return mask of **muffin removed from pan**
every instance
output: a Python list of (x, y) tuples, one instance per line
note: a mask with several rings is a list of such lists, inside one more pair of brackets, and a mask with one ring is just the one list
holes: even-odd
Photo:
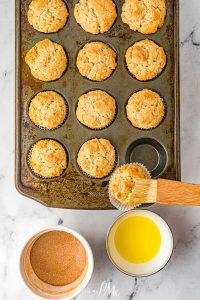
[(33, 28), (37, 30), (38, 31), (45, 33), (51, 33), (56, 32), (63, 28), (68, 18), (69, 14), (66, 6), (63, 0), (32, 0), (29, 6), (27, 15), (29, 23), (33, 26)]
[(126, 164), (119, 167), (114, 171), (111, 177), (109, 184), (109, 196), (112, 204), (118, 208), (123, 210), (123, 206), (131, 206), (133, 205), (135, 200), (134, 193), (134, 189), (135, 183), (134, 179), (138, 178), (143, 179), (150, 179), (150, 175), (147, 169), (142, 165), (138, 163), (132, 163), (130, 164)]
[(76, 64), (79, 71), (82, 76), (86, 77), (91, 80), (96, 81), (102, 81), (111, 76), (112, 72), (114, 71), (117, 66), (117, 62), (116, 61), (117, 55), (115, 51), (109, 46), (106, 44), (102, 42), (90, 42), (86, 44), (85, 44), (83, 48), (79, 51), (77, 58)]
[(33, 145), (30, 151), (28, 159), (28, 162), (31, 168), (35, 174), (45, 178), (53, 178), (61, 175), (66, 168), (67, 166), (67, 155), (65, 150), (62, 145), (58, 142), (54, 140), (46, 139), (42, 140), (40, 140)]
[(142, 90), (137, 92), (132, 94), (132, 95), (129, 99), (126, 108), (127, 117), (130, 121), (133, 126), (142, 129), (149, 129), (157, 127), (160, 124), (164, 117), (165, 113), (165, 107), (164, 102), (160, 95), (159, 94), (148, 89), (144, 89)]
[(130, 47), (127, 50), (125, 56), (127, 66), (130, 73), (134, 75), (138, 80), (143, 81), (151, 80), (152, 79), (159, 75), (162, 71), (166, 64), (166, 55), (164, 49), (151, 40), (147, 39), (145, 39), (135, 43)]
[(84, 94), (79, 97), (76, 112), (77, 119), (84, 125), (92, 129), (101, 129), (106, 127), (110, 124), (111, 124), (115, 116), (116, 110), (116, 103), (114, 98), (104, 91), (100, 90), (94, 90)]
[(123, 22), (129, 25), (130, 29), (137, 31), (143, 34), (148, 34), (155, 33), (158, 29), (162, 27), (164, 23), (166, 14), (166, 5), (165, 0), (125, 0), (125, 2), (122, 7), (122, 12), (121, 17)]
[(42, 128), (51, 130), (56, 128), (62, 124), (66, 117), (67, 111), (66, 103), (64, 99), (61, 95), (54, 91), (45, 91), (39, 93), (31, 100), (29, 108), (29, 116), (32, 122), (37, 126), (42, 127)]
[(96, 138), (89, 140), (82, 145), (78, 153), (77, 162), (80, 168), (84, 173), (90, 177), (97, 178), (102, 178), (107, 176), (114, 169), (116, 160), (116, 152), (113, 146), (110, 142), (109, 140), (101, 138)]
[(79, 2), (75, 5), (74, 14), (76, 20), (85, 31), (93, 34), (97, 34), (106, 32), (110, 29), (114, 22), (117, 16), (116, 10), (116, 6), (112, 0), (79, 0)]
[(30, 49), (27, 53), (25, 57), (25, 61), (28, 65), (30, 69), (33, 76), (37, 79), (44, 81), (50, 81), (55, 80), (61, 77), (65, 70), (67, 66), (67, 62), (68, 62), (66, 54), (62, 46), (48, 39), (45, 39), (35, 44), (35, 46)]

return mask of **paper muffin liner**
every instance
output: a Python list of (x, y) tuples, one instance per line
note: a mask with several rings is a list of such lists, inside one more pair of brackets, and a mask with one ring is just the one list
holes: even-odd
[[(27, 155), (27, 159), (26, 159), (28, 167), (33, 175), (37, 177), (38, 178), (51, 181), (55, 179), (57, 179), (61, 177), (65, 172), (68, 166), (68, 154), (66, 148), (58, 141), (52, 138), (53, 139), (47, 138), (42, 138), (44, 139), (40, 139), (33, 144), (31, 146), (28, 151)], [(66, 154), (66, 158), (67, 164), (66, 168), (64, 169), (60, 175), (52, 177), (48, 177), (42, 176), (42, 175), (35, 172), (30, 163), (30, 159), (33, 148), (40, 140), (49, 140), (49, 141), (53, 140), (59, 143), (63, 148)]]
[(118, 153), (116, 149), (113, 144), (111, 145), (114, 147), (115, 153), (115, 158), (114, 165), (112, 169), (108, 174), (103, 177), (95, 177), (88, 174), (84, 171), (82, 169), (80, 165), (78, 164), (77, 159), (78, 154), (77, 152), (76, 161), (77, 165), (82, 174), (87, 177), (92, 179), (96, 179), (101, 180), (106, 178), (113, 172), (117, 165), (118, 161)]
[(29, 108), (33, 98), (32, 97), (28, 105), (27, 114), (29, 119), (32, 124), (41, 130), (48, 131), (53, 131), (61, 127), (66, 121), (69, 115), (69, 107), (67, 102), (65, 98), (64, 100), (64, 97), (61, 95), (65, 103), (66, 109), (66, 114), (64, 120), (61, 122), (63, 123), (61, 123), (55, 127), (50, 129), (46, 127), (43, 127), (39, 125), (34, 123), (32, 119), (30, 118), (29, 113)]
[[(112, 195), (110, 189), (110, 183), (113, 175), (112, 175), (109, 182), (108, 191), (109, 195), (109, 199), (112, 205), (118, 209), (119, 210), (124, 212), (130, 210), (134, 209), (138, 206), (141, 204), (137, 204), (133, 206), (127, 205), (125, 205), (123, 204)], [(135, 163), (124, 164), (119, 167), (121, 167), (125, 165), (127, 166), (132, 165), (137, 165), (137, 166), (139, 165), (147, 174), (150, 180), (151, 176), (150, 173), (147, 168), (143, 164), (135, 162)]]

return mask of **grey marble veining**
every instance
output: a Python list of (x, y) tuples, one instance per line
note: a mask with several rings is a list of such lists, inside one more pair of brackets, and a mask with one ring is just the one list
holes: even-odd
[[(106, 299), (127, 300), (169, 300), (200, 300), (200, 295), (199, 281), (200, 267), (200, 208), (164, 207), (153, 206), (152, 210), (159, 213), (169, 224), (173, 231), (175, 243), (173, 256), (166, 268), (151, 277), (138, 279), (125, 276), (114, 268), (107, 257), (105, 247), (105, 235), (110, 224), (119, 213), (115, 211), (71, 211), (46, 208), (33, 201), (23, 197), (16, 192), (14, 185), (14, 59), (15, 44), (14, 39), (15, 23), (15, 5), (14, 0), (0, 0), (0, 19), (1, 27), (0, 50), (0, 99), (1, 106), (0, 113), (1, 125), (0, 130), (1, 152), (0, 171), (0, 300), (34, 300), (38, 298), (25, 289), (21, 280), (18, 267), (19, 253), (26, 237), (35, 231), (50, 225), (64, 225), (79, 231), (88, 239), (94, 252), (95, 262), (94, 274), (87, 288), (75, 299), (82, 300)], [(200, 182), (200, 90), (200, 0), (180, 0), (180, 17), (181, 33), (180, 37), (181, 75), (181, 131), (182, 179), (196, 183)]]

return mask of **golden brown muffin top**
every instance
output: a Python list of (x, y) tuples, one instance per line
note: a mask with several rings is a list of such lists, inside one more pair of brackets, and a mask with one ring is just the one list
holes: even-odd
[(76, 112), (77, 119), (83, 124), (88, 127), (92, 129), (100, 129), (105, 127), (109, 125), (112, 121), (115, 115), (116, 110), (116, 106), (115, 99), (107, 93), (105, 91), (99, 90), (95, 90), (84, 94), (80, 96), (78, 100), (78, 104)]
[(77, 162), (82, 171), (84, 172), (91, 177), (98, 178), (102, 178), (108, 175), (113, 169), (115, 165), (116, 155), (114, 147), (112, 145), (109, 140), (101, 138), (94, 138), (84, 143), (81, 147), (78, 153)]
[(35, 44), (35, 46), (30, 49), (27, 53), (25, 57), (25, 61), (28, 65), (30, 69), (33, 76), (37, 79), (44, 81), (50, 81), (55, 80), (61, 77), (67, 66), (67, 57), (64, 50), (62, 46), (48, 39), (45, 39)]
[(67, 159), (66, 152), (62, 145), (58, 142), (54, 140), (50, 140), (44, 139), (45, 140), (40, 140), (34, 144), (29, 155), (29, 164), (34, 173), (46, 178), (51, 178), (56, 177), (61, 175), (66, 168), (67, 166)]
[(116, 6), (112, 0), (79, 0), (79, 2), (75, 5), (74, 14), (76, 20), (81, 26), (85, 31), (93, 34), (97, 34), (107, 32), (111, 27), (115, 20), (117, 16), (116, 10)]
[(157, 127), (161, 122), (164, 116), (165, 112), (164, 102), (163, 100), (158, 93), (152, 91), (148, 89), (144, 89), (140, 91), (132, 94), (133, 95), (129, 98), (128, 103), (126, 107), (126, 111), (128, 119), (129, 119), (133, 126), (143, 129), (148, 129)]
[(134, 179), (138, 178), (142, 178), (146, 179), (150, 178), (149, 174), (146, 169), (139, 164), (135, 163), (137, 164), (131, 164), (123, 165), (115, 170), (110, 180), (109, 187), (109, 192), (111, 197), (113, 197), (124, 205), (128, 205), (132, 206), (136, 204), (135, 202), (134, 193), (134, 187), (135, 183)]
[(66, 22), (69, 14), (66, 6), (63, 0), (32, 0), (29, 6), (27, 15), (29, 23), (33, 26), (33, 28), (41, 32), (47, 33), (56, 32), (61, 29), (62, 29)]
[(117, 66), (116, 59), (117, 55), (115, 51), (110, 47), (106, 44), (102, 42), (90, 42), (86, 44), (85, 44), (83, 48), (79, 51), (76, 64), (81, 75), (86, 77), (91, 80), (98, 81), (102, 81), (109, 77)]
[(127, 50), (125, 56), (127, 66), (131, 74), (133, 74), (138, 80), (143, 81), (149, 80), (154, 78), (159, 74), (160, 74), (166, 64), (166, 56), (163, 48), (158, 45), (154, 42), (148, 39), (145, 39), (135, 43), (130, 47)]
[(122, 7), (122, 12), (121, 16), (123, 22), (129, 25), (130, 29), (137, 31), (144, 34), (148, 34), (155, 33), (158, 29), (162, 27), (164, 23), (166, 14), (166, 7), (165, 0), (125, 0), (125, 2)]
[(64, 99), (61, 95), (56, 92), (52, 91), (44, 91), (46, 92), (41, 92), (36, 95), (31, 101), (29, 108), (29, 116), (32, 122), (36, 125), (40, 127), (42, 127), (46, 129), (53, 129), (57, 127), (62, 124), (65, 119), (67, 112), (66, 104)]

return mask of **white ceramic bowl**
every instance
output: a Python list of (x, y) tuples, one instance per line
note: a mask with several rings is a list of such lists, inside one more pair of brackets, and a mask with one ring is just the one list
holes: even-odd
[[(166, 265), (170, 258), (172, 254), (173, 248), (173, 237), (170, 229), (167, 223), (158, 215), (153, 212), (146, 210), (132, 210), (126, 212), (122, 214), (115, 220), (111, 226), (108, 231), (106, 243), (107, 252), (109, 257), (111, 261), (115, 266), (117, 268), (122, 272), (128, 275), (137, 277), (148, 276), (153, 274), (161, 270)], [(159, 250), (155, 257), (149, 261), (145, 263), (139, 264), (135, 264), (127, 261), (122, 257), (120, 255), (116, 249), (114, 239), (116, 230), (119, 224), (128, 217), (132, 216), (143, 216), (153, 221), (158, 227), (161, 234), (161, 245)]]
[[(89, 244), (83, 236), (79, 233), (73, 230), (63, 226), (53, 226), (41, 230), (41, 231), (34, 233), (26, 242), (21, 252), (20, 257), (20, 270), (22, 278), (26, 288), (27, 288), (36, 295), (41, 298), (50, 299), (64, 299), (68, 300), (73, 298), (83, 291), (89, 282), (91, 278), (93, 271), (94, 263), (93, 254), (91, 248)], [(28, 245), (41, 235), (48, 231), (52, 231), (54, 230), (63, 231), (69, 233), (73, 235), (81, 242), (85, 249), (87, 255), (88, 261), (87, 269), (85, 274), (84, 277), (79, 285), (73, 289), (68, 292), (67, 295), (68, 296), (64, 295), (64, 289), (62, 295), (62, 287), (57, 288), (55, 295), (42, 292), (43, 291), (36, 291), (27, 279), (25, 268), (23, 267), (24, 263), (25, 251)], [(49, 285), (52, 289), (53, 289), (53, 287)], [(59, 289), (61, 288), (61, 292)]]

